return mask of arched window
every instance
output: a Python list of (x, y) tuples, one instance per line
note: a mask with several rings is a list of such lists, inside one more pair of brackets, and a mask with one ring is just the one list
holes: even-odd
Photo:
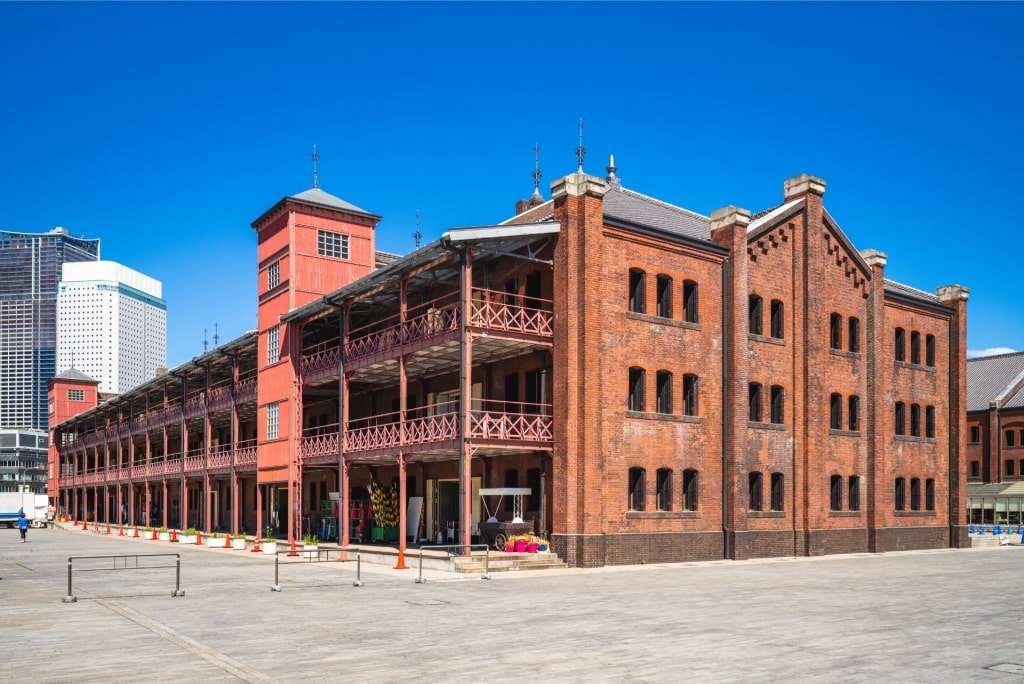
[(905, 406), (903, 402), (897, 402), (895, 405), (895, 435), (905, 435)]
[(842, 476), (836, 475), (832, 475), (830, 479), (830, 510), (835, 511), (840, 511), (842, 508)]
[(698, 507), (698, 471), (693, 469), (686, 469), (683, 473), (683, 503), (685, 510), (696, 511)]
[(762, 321), (763, 317), (762, 306), (762, 300), (760, 296), (756, 295), (750, 295), (748, 300), (749, 334), (758, 335), (762, 335)]
[(698, 377), (693, 374), (685, 374), (683, 378), (683, 414), (689, 416), (696, 416), (698, 413), (698, 394), (697, 390), (698, 384)]
[(698, 317), (698, 284), (691, 280), (685, 280), (683, 286), (684, 307), (685, 309), (684, 318), (686, 322), (695, 323), (699, 322)]
[(855, 511), (859, 511), (860, 485), (860, 480), (859, 476), (850, 476), (848, 483), (848, 510)]
[(644, 489), (645, 469), (638, 467), (633, 467), (629, 469), (629, 479), (628, 504), (629, 510), (640, 511), (644, 511)]
[(895, 329), (894, 349), (895, 360), (900, 362), (905, 361), (905, 333), (904, 329), (899, 327)]
[(657, 275), (657, 306), (656, 315), (665, 318), (672, 318), (672, 295), (673, 291), (672, 284), (672, 277), (665, 275)]
[(637, 313), (645, 313), (645, 283), (646, 275), (644, 271), (640, 269), (630, 269), (629, 274), (629, 287), (628, 310)]
[(774, 424), (780, 424), (784, 423), (784, 388), (778, 385), (772, 385), (770, 390), (771, 408), (770, 422)]
[(859, 397), (855, 395), (851, 395), (848, 399), (848, 429), (851, 431), (859, 431)]
[(910, 339), (910, 362), (914, 364), (920, 364), (921, 357), (920, 356), (920, 333), (917, 331), (912, 331)]
[(906, 510), (905, 509), (906, 485), (905, 478), (899, 477), (895, 479), (894, 498), (895, 510), (900, 511)]
[(935, 367), (935, 344), (936, 340), (934, 335), (930, 334), (926, 335), (925, 350), (925, 365), (929, 367)]
[(664, 370), (659, 370), (656, 375), (656, 407), (655, 409), (657, 413), (668, 414), (672, 413), (672, 373)]
[(832, 393), (830, 396), (830, 429), (837, 430), (842, 429), (842, 395), (837, 393)]
[(832, 313), (830, 316), (830, 348), (837, 350), (842, 348), (842, 317), (837, 313)]
[(772, 338), (781, 339), (784, 337), (784, 308), (783, 303), (779, 300), (772, 300), (770, 305), (772, 310), (770, 312), (771, 318), (770, 322), (771, 326), (770, 334)]
[(859, 352), (860, 343), (859, 342), (860, 332), (859, 319), (851, 316), (848, 320), (848, 334), (847, 347), (850, 352)]
[(761, 402), (761, 390), (762, 386), (758, 383), (750, 383), (748, 387), (748, 396), (749, 420), (755, 422), (761, 422), (762, 417)]
[(629, 410), (634, 411), (645, 411), (645, 406), (644, 398), (645, 370), (639, 367), (630, 367), (629, 372), (628, 405)]
[(656, 474), (657, 480), (657, 510), (662, 511), (672, 511), (672, 469), (662, 468), (657, 470)]
[(748, 508), (753, 511), (758, 511), (762, 510), (762, 474), (759, 472), (750, 472), (748, 478), (749, 503)]
[(774, 472), (771, 476), (771, 511), (780, 511), (784, 510), (784, 473)]

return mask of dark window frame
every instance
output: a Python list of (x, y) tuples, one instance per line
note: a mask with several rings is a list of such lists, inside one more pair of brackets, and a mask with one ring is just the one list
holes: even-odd
[(628, 311), (635, 313), (643, 314), (646, 310), (645, 303), (645, 294), (646, 272), (641, 269), (635, 268), (631, 268), (629, 272)]
[(631, 467), (628, 472), (628, 510), (633, 511), (644, 511), (645, 499), (645, 492), (644, 492), (646, 472), (644, 468), (640, 467)]
[(895, 435), (900, 436), (904, 436), (906, 433), (905, 406), (904, 402), (895, 402)]
[(904, 511), (906, 508), (906, 480), (902, 477), (896, 477), (894, 485), (894, 508), (898, 511)]
[(748, 296), (748, 320), (749, 334), (756, 335), (762, 335), (763, 331), (763, 308), (762, 298), (754, 293)]
[(656, 275), (656, 316), (663, 318), (672, 318), (673, 312), (672, 300), (673, 296), (673, 277), (663, 274)]
[(853, 511), (860, 511), (860, 476), (849, 476), (848, 493), (848, 510)]
[(664, 370), (660, 370), (656, 372), (656, 401), (655, 412), (661, 414), (671, 414), (673, 410), (672, 402), (673, 382), (673, 375), (670, 371)]
[(834, 430), (838, 430), (842, 429), (842, 395), (838, 393), (832, 393), (830, 396), (830, 429)]
[(830, 511), (842, 511), (842, 490), (843, 478), (839, 475), (832, 475), (830, 479)]
[(761, 400), (762, 386), (760, 383), (753, 382), (748, 384), (748, 417), (751, 422), (761, 422), (762, 418), (762, 404)]
[(783, 387), (779, 385), (772, 385), (770, 389), (770, 423), (775, 424), (784, 424), (785, 398), (785, 391)]
[(641, 412), (645, 410), (645, 379), (646, 371), (643, 367), (629, 367), (628, 406), (629, 410)]
[(673, 506), (672, 485), (673, 483), (672, 470), (668, 468), (659, 468), (656, 472), (657, 499), (656, 506), (656, 510), (661, 511), (671, 511)]
[(699, 302), (698, 298), (699, 288), (697, 282), (690, 280), (684, 280), (683, 285), (684, 317), (685, 321), (691, 323), (699, 323)]
[(921, 347), (920, 332), (915, 330), (911, 331), (910, 340), (910, 363), (917, 365), (920, 365), (921, 357)]
[(694, 374), (684, 374), (683, 379), (683, 415), (690, 416), (694, 416), (698, 415), (699, 406), (698, 397), (698, 376)]
[(683, 505), (685, 510), (692, 511), (698, 510), (698, 500), (699, 492), (698, 488), (699, 480), (699, 472), (695, 469), (685, 469), (683, 472)]
[(839, 350), (842, 348), (842, 316), (837, 313), (830, 313), (830, 349)]
[(848, 340), (847, 338), (848, 351), (855, 353), (860, 352), (860, 322), (858, 318), (854, 317), (850, 317), (848, 320)]
[(905, 330), (901, 327), (897, 327), (895, 330), (894, 345), (894, 357), (896, 362), (905, 362), (906, 354), (905, 346), (906, 342), (905, 335)]
[(851, 431), (860, 431), (860, 412), (859, 401), (860, 399), (858, 395), (850, 395), (848, 398), (848, 410), (847, 414), (848, 420), (848, 429)]
[(784, 339), (784, 305), (782, 301), (774, 299), (770, 303), (770, 337), (777, 339)]
[(748, 479), (748, 509), (752, 511), (761, 511), (763, 504), (762, 488), (763, 480), (763, 474), (757, 471), (749, 472)]
[(774, 471), (771, 475), (771, 511), (779, 512), (785, 510), (785, 477), (783, 473)]

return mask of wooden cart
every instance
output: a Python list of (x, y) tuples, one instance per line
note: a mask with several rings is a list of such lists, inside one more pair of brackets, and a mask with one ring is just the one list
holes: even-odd
[[(524, 521), (522, 517), (522, 496), (531, 494), (531, 488), (521, 488), (503, 487), (501, 488), (480, 488), (479, 493), (487, 517), (478, 524), (482, 542), (492, 546), (499, 550), (505, 550), (507, 537), (518, 534), (534, 534), (534, 520)], [(495, 515), (501, 508), (501, 503), (504, 496), (511, 496), (513, 500), (513, 518), (509, 521), (499, 521)], [(493, 509), (489, 506), (487, 497), (498, 497)]]

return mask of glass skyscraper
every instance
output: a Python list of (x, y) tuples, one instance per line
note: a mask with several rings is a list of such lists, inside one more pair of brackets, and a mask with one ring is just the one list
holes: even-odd
[(72, 238), (64, 228), (59, 227), (43, 234), (35, 234), (0, 231), (0, 429), (25, 428), (47, 430), (47, 383), (56, 374), (57, 295), (63, 264), (67, 262), (94, 261), (99, 259), (99, 239)]

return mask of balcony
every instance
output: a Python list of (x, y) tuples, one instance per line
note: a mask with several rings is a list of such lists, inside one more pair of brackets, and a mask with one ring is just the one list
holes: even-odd
[[(431, 459), (454, 458), (457, 454), (457, 443), (460, 436), (460, 415), (457, 403), (449, 402), (410, 410), (403, 425), (399, 413), (388, 413), (349, 421), (345, 437), (345, 454), (390, 457), (400, 448), (410, 454), (431, 454)], [(528, 449), (549, 449), (554, 439), (550, 405), (530, 404), (515, 402), (474, 400), (466, 438), (472, 441), (475, 449), (497, 453)], [(300, 457), (305, 465), (337, 463), (340, 437), (337, 424), (306, 429), (300, 443)]]

